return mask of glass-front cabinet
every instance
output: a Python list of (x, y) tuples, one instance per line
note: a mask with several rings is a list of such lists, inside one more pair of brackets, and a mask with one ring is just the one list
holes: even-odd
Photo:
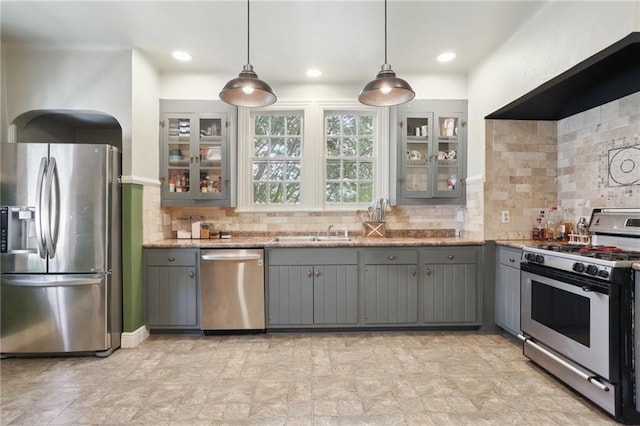
[(161, 130), (161, 169), (162, 205), (230, 205), (231, 177), (229, 168), (230, 160), (229, 151), (228, 119), (227, 114), (219, 113), (166, 113), (162, 115)]
[(464, 181), (466, 170), (466, 101), (415, 101), (398, 109), (398, 130), (397, 144), (398, 148), (396, 176), (397, 180), (396, 191), (396, 204), (416, 204), (432, 198), (453, 200), (464, 196)]

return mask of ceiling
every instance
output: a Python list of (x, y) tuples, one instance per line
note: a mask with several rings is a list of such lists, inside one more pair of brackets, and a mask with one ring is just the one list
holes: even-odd
[[(54, 48), (127, 49), (136, 48), (162, 72), (200, 72), (236, 76), (247, 60), (247, 4), (244, 0), (203, 1), (22, 1), (0, 0), (1, 34), (2, 42)], [(310, 67), (320, 68), (324, 73), (317, 81), (331, 83), (365, 82), (373, 78), (384, 61), (384, 3), (380, 0), (349, 0), (335, 1), (287, 0), (283, 1), (255, 0), (250, 4), (251, 62), (259, 76), (270, 83), (277, 82), (304, 83), (310, 80), (304, 73)], [(399, 77), (414, 74), (467, 73), (518, 30), (546, 2), (541, 0), (529, 1), (412, 1), (388, 0), (388, 60)], [(186, 50), (194, 56), (189, 63), (179, 63), (170, 57), (172, 50)], [(450, 63), (438, 63), (434, 58), (444, 50), (454, 50), (458, 57)]]

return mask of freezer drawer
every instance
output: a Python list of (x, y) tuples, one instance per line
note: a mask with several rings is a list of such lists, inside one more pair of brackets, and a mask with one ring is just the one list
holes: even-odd
[(265, 330), (264, 266), (264, 250), (260, 249), (245, 250), (241, 249), (229, 250), (222, 249), (218, 250), (202, 250), (200, 264), (201, 294), (201, 329), (206, 330)]
[(107, 281), (108, 275), (2, 275), (1, 286), (1, 327), (0, 349), (3, 354), (53, 353), (68, 352), (95, 352), (107, 350), (111, 345), (110, 336), (107, 332)]

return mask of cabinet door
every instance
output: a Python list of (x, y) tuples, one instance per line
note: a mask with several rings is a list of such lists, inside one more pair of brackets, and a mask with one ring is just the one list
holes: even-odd
[(357, 269), (357, 265), (325, 265), (323, 266), (314, 266), (313, 299), (314, 306), (313, 313), (314, 324), (354, 324), (358, 322), (358, 300)]
[(365, 324), (409, 324), (417, 322), (418, 303), (417, 290), (417, 265), (365, 265)]
[(427, 113), (411, 114), (403, 116), (400, 126), (401, 138), (400, 167), (401, 173), (398, 172), (401, 198), (423, 198), (432, 196), (432, 174), (431, 159), (433, 150), (432, 143), (432, 128), (433, 114)]
[(299, 265), (301, 266), (269, 266), (268, 290), (269, 294), (269, 325), (313, 325), (314, 304), (313, 299), (313, 287), (314, 273), (313, 266)]
[(183, 114), (179, 115), (164, 115), (164, 126), (162, 130), (161, 165), (164, 178), (162, 191), (164, 199), (189, 199), (196, 189), (192, 167), (194, 155), (194, 143), (197, 133), (197, 123), (192, 114)]
[(146, 266), (146, 280), (147, 324), (151, 327), (164, 328), (196, 328), (198, 324), (197, 283), (195, 267), (191, 266), (170, 267), (166, 266)]
[(423, 295), (423, 320), (427, 323), (474, 323), (478, 321), (477, 292), (476, 265), (460, 263), (448, 264), (430, 264), (425, 264)]
[(496, 278), (496, 324), (512, 334), (517, 335), (520, 331), (520, 270), (516, 268), (500, 265), (497, 271)]
[(199, 114), (198, 119), (199, 127), (198, 125), (199, 132), (196, 143), (197, 147), (197, 154), (195, 161), (196, 175), (199, 179), (194, 198), (203, 200), (218, 199), (223, 199), (227, 198), (228, 185), (229, 180), (227, 162), (228, 157), (226, 139), (226, 117), (222, 115)]
[(448, 113), (442, 115), (436, 114), (434, 118), (434, 130), (435, 140), (433, 146), (434, 150), (433, 157), (433, 197), (460, 197), (462, 194), (462, 170), (461, 166), (465, 160), (465, 150), (462, 141), (464, 136), (463, 113)]

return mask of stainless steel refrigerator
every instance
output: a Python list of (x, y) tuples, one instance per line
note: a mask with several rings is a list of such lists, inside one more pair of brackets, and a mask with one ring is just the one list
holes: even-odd
[(119, 346), (122, 327), (121, 229), (120, 175), (121, 154), (114, 146), (85, 144), (1, 143), (0, 227), (1, 285), (0, 351), (3, 355), (81, 353), (106, 356)]

